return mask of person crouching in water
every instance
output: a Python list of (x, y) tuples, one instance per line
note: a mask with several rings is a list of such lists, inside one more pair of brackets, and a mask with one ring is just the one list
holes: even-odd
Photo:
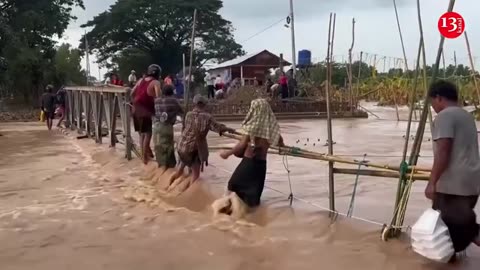
[(250, 109), (242, 125), (244, 135), (237, 145), (230, 150), (223, 151), (220, 155), (223, 159), (227, 159), (232, 155), (243, 158), (232, 175), (228, 184), (228, 191), (233, 192), (247, 205), (252, 208), (259, 205), (265, 182), (267, 166), (267, 155), (269, 147), (272, 145), (284, 146), (283, 140), (277, 120), (267, 100), (263, 99), (256, 99), (251, 102)]
[(193, 100), (194, 105), (194, 109), (186, 114), (184, 122), (185, 122), (181, 137), (178, 143), (178, 148), (177, 150), (181, 164), (175, 174), (170, 178), (170, 184), (182, 175), (185, 167), (189, 167), (192, 171), (193, 175), (191, 180), (196, 181), (199, 177), (204, 165), (208, 166), (208, 157), (209, 153), (207, 141), (207, 135), (210, 130), (217, 132), (221, 135), (225, 132), (234, 132), (234, 130), (229, 128), (215, 120), (211, 114), (206, 111), (208, 99), (200, 95), (196, 95)]
[(174, 87), (171, 85), (165, 85), (162, 90), (162, 97), (155, 98), (155, 110), (153, 134), (155, 152), (155, 156), (159, 167), (167, 169), (176, 167), (176, 162), (174, 144), (174, 126), (176, 122), (177, 116), (181, 115), (183, 118), (183, 110), (178, 101), (174, 96)]
[(138, 82), (132, 91), (133, 103), (133, 112), (134, 128), (139, 134), (142, 157), (144, 164), (148, 163), (149, 159), (154, 157), (150, 145), (152, 134), (152, 118), (155, 113), (154, 98), (161, 96), (161, 85), (159, 81), (161, 70), (160, 66), (153, 64), (148, 67), (147, 75), (148, 76)]

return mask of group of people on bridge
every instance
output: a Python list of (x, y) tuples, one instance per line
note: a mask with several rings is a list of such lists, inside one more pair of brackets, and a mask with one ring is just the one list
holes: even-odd
[[(233, 155), (242, 159), (236, 170), (232, 175), (228, 185), (228, 190), (233, 192), (249, 206), (254, 207), (260, 205), (260, 198), (263, 191), (266, 174), (266, 164), (268, 149), (273, 145), (283, 146), (283, 139), (280, 133), (280, 127), (268, 101), (264, 99), (256, 99), (252, 101), (250, 109), (242, 124), (242, 133), (216, 121), (213, 116), (207, 110), (209, 99), (199, 94), (193, 97), (193, 109), (185, 113), (174, 94), (174, 87), (170, 84), (163, 85), (160, 81), (162, 70), (158, 65), (153, 64), (149, 66), (145, 77), (137, 82), (132, 91), (133, 108), (132, 112), (135, 130), (139, 133), (142, 159), (146, 165), (150, 160), (155, 159), (159, 167), (166, 169), (178, 168), (170, 180), (170, 184), (184, 174), (184, 170), (187, 166), (191, 174), (191, 181), (197, 181), (204, 166), (208, 166), (209, 149), (207, 142), (207, 135), (211, 130), (222, 135), (226, 132), (243, 136), (241, 140), (230, 150), (223, 151), (220, 155), (224, 160)], [(174, 131), (174, 126), (177, 122), (177, 118), (182, 118), (182, 131), (175, 148)], [(149, 147), (153, 136), (154, 151)], [(175, 152), (178, 154), (179, 164), (177, 164)]]

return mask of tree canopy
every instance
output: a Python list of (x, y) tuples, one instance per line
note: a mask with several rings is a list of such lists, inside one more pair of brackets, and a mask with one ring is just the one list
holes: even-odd
[[(219, 12), (223, 5), (221, 0), (119, 0), (107, 10), (82, 26), (93, 28), (87, 34), (89, 49), (97, 55), (99, 62), (108, 67), (118, 69), (121, 76), (126, 76), (131, 70), (144, 71), (149, 64), (154, 63), (160, 64), (165, 74), (178, 72), (182, 66), (182, 54), (186, 55), (188, 64), (194, 11), (197, 8), (197, 16), (194, 65), (201, 66), (207, 61), (213, 59), (221, 61), (233, 58), (245, 54), (240, 45), (234, 41), (232, 24), (221, 16)], [(82, 38), (81, 48), (85, 48), (84, 38)]]
[(40, 91), (48, 83), (52, 76), (55, 63), (56, 51), (55, 45), (56, 41), (52, 38), (62, 36), (70, 21), (75, 18), (71, 13), (74, 6), (83, 7), (83, 0), (2, 0), (0, 4), (0, 70), (0, 86), (1, 94), (17, 97), (21, 97), (27, 102), (31, 102), (35, 104)]

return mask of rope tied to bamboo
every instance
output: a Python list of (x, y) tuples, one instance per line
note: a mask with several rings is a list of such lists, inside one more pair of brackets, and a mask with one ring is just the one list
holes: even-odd
[[(405, 218), (412, 187), (414, 182), (413, 176), (415, 171), (415, 166), (412, 166), (412, 169), (410, 173), (410, 177), (406, 181), (404, 184), (402, 193), (398, 204), (394, 212), (393, 218), (391, 224), (384, 229), (382, 233), (382, 240), (386, 241), (390, 238), (401, 232), (401, 228)], [(408, 169), (408, 164), (404, 161), (401, 166), (400, 172), (405, 176)], [(409, 225), (406, 229), (410, 229)]]

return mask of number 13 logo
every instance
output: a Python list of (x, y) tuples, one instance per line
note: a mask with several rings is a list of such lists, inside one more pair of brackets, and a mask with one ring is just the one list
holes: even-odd
[(465, 25), (463, 17), (459, 14), (455, 12), (447, 12), (440, 17), (438, 23), (438, 28), (441, 34), (446, 38), (453, 39), (458, 37), (463, 34), (463, 33), (465, 29)]

